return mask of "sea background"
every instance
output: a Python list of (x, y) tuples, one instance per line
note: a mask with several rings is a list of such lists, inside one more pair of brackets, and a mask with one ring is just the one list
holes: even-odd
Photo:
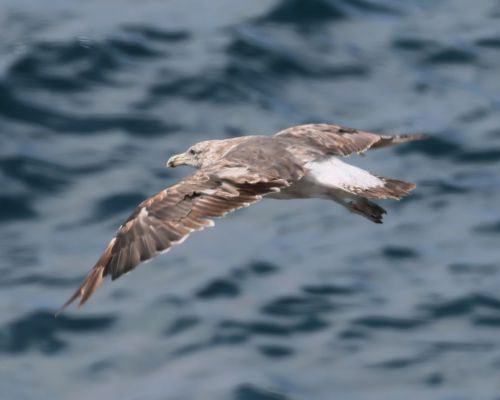
[[(0, 0), (0, 391), (2, 399), (340, 400), (500, 399), (500, 0), (266, 0), (252, 1), (212, 0), (78, 1)], [(116, 230), (138, 202), (190, 173), (189, 168), (165, 169), (165, 160), (200, 140), (251, 134), (270, 134), (295, 124), (324, 121), (384, 133), (426, 132), (431, 140), (373, 152), (352, 161), (381, 175), (417, 182), (419, 188), (403, 202), (383, 202), (389, 213), (379, 226), (325, 201), (265, 201), (220, 220), (213, 229), (192, 235), (184, 244), (114, 282), (107, 281), (83, 309), (72, 307), (55, 320), (54, 313), (77, 287)]]

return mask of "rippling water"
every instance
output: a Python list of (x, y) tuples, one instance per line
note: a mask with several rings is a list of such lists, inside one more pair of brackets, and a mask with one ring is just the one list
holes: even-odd
[[(0, 391), (5, 399), (233, 399), (237, 400), (332, 399), (500, 399), (500, 1), (264, 0), (254, 2), (186, 0), (49, 2), (3, 0), (0, 4), (0, 269)], [(378, 173), (419, 183), (415, 194), (400, 203), (386, 202), (389, 213), (382, 227), (347, 213), (334, 204), (318, 201), (263, 202), (220, 221), (214, 229), (193, 236), (183, 245), (112, 284), (108, 281), (84, 309), (72, 308), (56, 320), (52, 314), (81, 281), (121, 222), (139, 201), (181, 178), (188, 170), (162, 168), (166, 158), (199, 140), (269, 132), (305, 122), (330, 122), (383, 132), (427, 132), (433, 140), (371, 153), (358, 162)]]

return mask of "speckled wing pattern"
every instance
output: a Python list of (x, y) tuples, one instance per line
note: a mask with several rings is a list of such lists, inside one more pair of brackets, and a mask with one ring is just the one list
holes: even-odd
[[(60, 312), (75, 300), (80, 298), (80, 305), (84, 304), (101, 284), (103, 277), (108, 276), (113, 280), (130, 271), (143, 262), (161, 253), (169, 250), (172, 246), (183, 242), (191, 232), (215, 225), (210, 218), (219, 217), (260, 200), (264, 195), (279, 191), (301, 177), (303, 172), (299, 164), (293, 162), (281, 168), (277, 163), (269, 158), (274, 158), (272, 147), (257, 145), (245, 146), (243, 150), (233, 149), (227, 160), (223, 159), (209, 168), (200, 171), (164, 190), (142, 202), (121, 226), (81, 285), (61, 308)], [(256, 166), (248, 165), (248, 157), (258, 156), (260, 163)], [(290, 154), (282, 154), (288, 162), (294, 160)]]

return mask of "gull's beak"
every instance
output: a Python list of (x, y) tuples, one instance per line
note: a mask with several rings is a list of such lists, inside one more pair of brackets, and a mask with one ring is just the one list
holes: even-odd
[(185, 164), (188, 159), (185, 153), (181, 153), (173, 156), (167, 161), (166, 165), (167, 167), (171, 167), (173, 168), (180, 165)]

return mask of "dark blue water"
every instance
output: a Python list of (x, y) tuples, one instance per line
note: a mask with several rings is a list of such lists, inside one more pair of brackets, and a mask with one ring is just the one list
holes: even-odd
[[(186, 0), (52, 2), (4, 0), (0, 3), (0, 370), (1, 399), (70, 399), (343, 400), (500, 399), (500, 2), (460, 0), (264, 0), (251, 2)], [(429, 141), (371, 153), (359, 163), (379, 174), (419, 183), (414, 195), (399, 203), (387, 202), (386, 224), (377, 226), (330, 203), (318, 201), (265, 201), (221, 220), (215, 228), (192, 236), (186, 243), (114, 283), (106, 282), (84, 309), (71, 308), (56, 320), (52, 315), (78, 285), (118, 227), (138, 202), (189, 173), (187, 169), (166, 170), (163, 166), (169, 156), (200, 140), (274, 131), (305, 122), (330, 122), (387, 133), (426, 132), (434, 137)]]

